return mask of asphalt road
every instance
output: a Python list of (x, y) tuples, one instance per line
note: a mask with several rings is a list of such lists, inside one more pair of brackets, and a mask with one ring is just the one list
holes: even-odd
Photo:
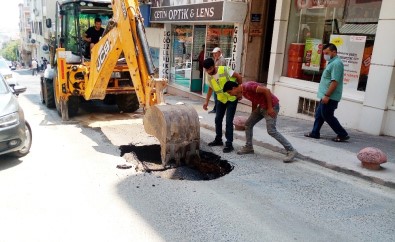
[[(224, 155), (219, 147), (211, 149), (205, 145), (214, 138), (212, 131), (201, 128), (201, 149), (214, 152), (234, 166), (234, 170), (227, 175), (214, 180), (203, 181), (168, 179), (172, 174), (160, 172), (145, 173), (131, 169), (116, 169), (118, 164), (129, 164), (120, 154), (119, 145), (145, 145), (155, 143), (155, 139), (146, 135), (142, 129), (141, 112), (133, 114), (120, 114), (115, 107), (94, 107), (95, 112), (83, 109), (80, 116), (63, 123), (55, 110), (48, 110), (40, 103), (38, 77), (16, 74), (19, 82), (28, 87), (27, 92), (18, 97), (33, 130), (33, 145), (30, 154), (20, 159), (0, 156), (0, 241), (210, 241), (395, 241), (395, 190), (329, 170), (301, 160), (286, 165), (282, 161), (283, 155), (263, 148), (255, 147), (256, 154), (239, 156), (234, 153)], [(235, 147), (241, 146), (243, 142), (235, 141)]]

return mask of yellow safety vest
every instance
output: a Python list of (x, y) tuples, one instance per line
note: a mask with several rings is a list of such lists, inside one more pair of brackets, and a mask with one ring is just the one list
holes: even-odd
[(232, 81), (236, 82), (236, 78), (232, 77), (229, 77), (229, 75), (226, 69), (228, 67), (224, 66), (218, 66), (218, 80), (217, 80), (211, 76), (210, 83), (211, 83), (211, 87), (213, 90), (217, 95), (217, 100), (225, 104), (228, 101), (234, 101), (238, 98), (236, 96), (232, 96), (225, 92), (224, 94), (223, 89), (223, 88), (226, 82), (228, 81)]

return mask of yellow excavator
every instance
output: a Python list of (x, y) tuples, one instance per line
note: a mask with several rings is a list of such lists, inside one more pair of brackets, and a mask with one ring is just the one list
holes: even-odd
[[(51, 46), (51, 66), (46, 69), (41, 80), (41, 100), (49, 108), (56, 108), (63, 121), (77, 114), (80, 101), (87, 100), (101, 100), (108, 104), (117, 104), (121, 112), (133, 112), (142, 107), (144, 111), (143, 121), (146, 132), (156, 137), (160, 141), (162, 165), (166, 166), (174, 159), (177, 166), (183, 161), (190, 162), (191, 158), (199, 157), (200, 135), (200, 127), (198, 115), (194, 108), (186, 105), (166, 105), (163, 92), (168, 80), (155, 78), (155, 68), (152, 62), (139, 5), (138, 0), (65, 0), (56, 2), (55, 31), (55, 37)], [(95, 18), (100, 18), (106, 27), (101, 38), (91, 49), (83, 39), (86, 29), (94, 24)], [(52, 20), (47, 18), (46, 27), (52, 27)]]

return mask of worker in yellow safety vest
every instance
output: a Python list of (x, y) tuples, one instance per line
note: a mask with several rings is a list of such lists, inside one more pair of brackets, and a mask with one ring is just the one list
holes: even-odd
[(217, 102), (215, 122), (216, 136), (214, 141), (207, 144), (210, 146), (223, 146), (222, 135), (222, 125), (223, 119), (226, 112), (226, 122), (225, 135), (226, 139), (225, 146), (223, 150), (224, 153), (228, 153), (234, 150), (232, 143), (233, 143), (233, 119), (235, 115), (236, 110), (238, 101), (237, 97), (228, 94), (223, 92), (223, 87), (227, 81), (233, 81), (242, 84), (242, 78), (240, 74), (234, 71), (230, 68), (226, 66), (215, 66), (214, 60), (212, 58), (208, 58), (204, 60), (203, 66), (208, 76), (207, 80), (208, 80), (209, 87), (203, 107), (204, 110), (207, 110), (208, 104), (211, 97), (213, 90), (217, 95)]

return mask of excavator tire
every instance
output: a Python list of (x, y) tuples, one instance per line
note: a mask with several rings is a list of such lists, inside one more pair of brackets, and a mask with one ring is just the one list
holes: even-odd
[(163, 166), (168, 166), (170, 161), (174, 159), (177, 166), (181, 165), (181, 161), (184, 160), (186, 164), (191, 164), (191, 159), (200, 160), (199, 156), (200, 142), (200, 126), (198, 114), (192, 106), (181, 104), (175, 105), (155, 105), (148, 108), (144, 116), (143, 122), (145, 130), (148, 134), (155, 136), (159, 140), (161, 147), (161, 158)]
[(40, 77), (40, 100), (42, 104), (45, 104), (44, 93), (44, 86), (43, 81), (44, 83), (44, 78), (42, 77)]
[(69, 96), (67, 103), (68, 113), (70, 118), (71, 117), (76, 116), (77, 112), (78, 114), (80, 98), (79, 96)]
[(112, 94), (107, 94), (103, 100), (103, 103), (107, 105), (115, 105), (116, 103), (116, 95)]
[(79, 100), (80, 100), (79, 96), (69, 96), (67, 101), (61, 101), (59, 95), (58, 97), (59, 94), (56, 89), (57, 88), (56, 81), (56, 73), (55, 75), (53, 85), (54, 102), (58, 113), (62, 118), (62, 120), (66, 121), (70, 117), (74, 116), (78, 113), (79, 105)]
[(55, 106), (54, 96), (53, 81), (50, 79), (44, 78), (43, 83), (43, 91), (42, 89), (43, 95), (43, 99), (47, 108), (54, 108)]
[(136, 94), (134, 93), (130, 94), (120, 94), (116, 96), (116, 102), (120, 111), (127, 113), (131, 113), (134, 112), (139, 109), (139, 102)]

